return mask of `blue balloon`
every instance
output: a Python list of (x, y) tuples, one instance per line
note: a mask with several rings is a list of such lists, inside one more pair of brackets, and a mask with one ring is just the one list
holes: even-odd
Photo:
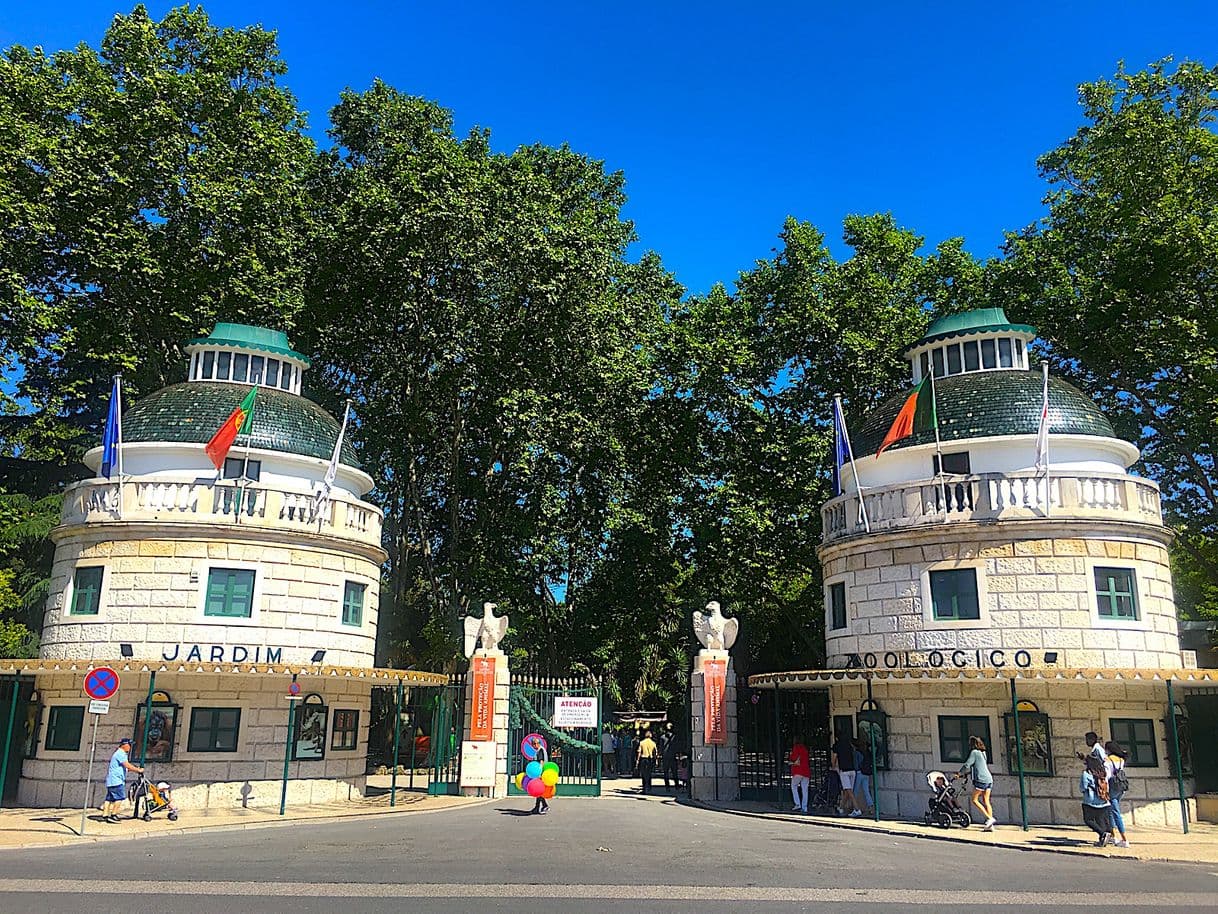
[(525, 768), (525, 773), (527, 777), (531, 779), (540, 777), (542, 769), (541, 763), (537, 761), (530, 761)]

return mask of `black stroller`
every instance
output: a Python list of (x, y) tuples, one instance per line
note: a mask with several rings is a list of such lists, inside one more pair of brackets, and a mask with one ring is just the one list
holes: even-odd
[(966, 829), (971, 823), (971, 818), (968, 812), (961, 807), (957, 799), (958, 793), (952, 779), (940, 771), (929, 771), (925, 777), (933, 795), (928, 799), (928, 810), (924, 816), (925, 824), (938, 826), (944, 828), (951, 828), (954, 824)]
[(167, 818), (171, 821), (178, 820), (178, 812), (172, 803), (172, 790), (168, 782), (153, 783), (141, 772), (131, 792), (134, 808), (133, 818), (141, 818), (140, 804), (143, 800), (143, 821), (150, 821), (154, 813), (167, 811)]

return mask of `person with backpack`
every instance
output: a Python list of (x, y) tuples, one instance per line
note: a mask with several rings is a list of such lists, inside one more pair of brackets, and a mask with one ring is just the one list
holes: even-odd
[[(1105, 763), (1111, 808), (1114, 846), (1126, 848), (1130, 846), (1127, 838), (1120, 801), (1129, 788), (1129, 783), (1126, 769), (1127, 753), (1117, 742), (1110, 741), (1105, 744), (1106, 759)], [(1119, 840), (1115, 837), (1119, 833)]]
[(1111, 837), (1112, 821), (1107, 775), (1104, 763), (1092, 755), (1087, 755), (1084, 760), (1084, 768), (1080, 777), (1079, 786), (1082, 797), (1082, 810), (1084, 823), (1098, 834), (1097, 846), (1102, 847), (1106, 845)]

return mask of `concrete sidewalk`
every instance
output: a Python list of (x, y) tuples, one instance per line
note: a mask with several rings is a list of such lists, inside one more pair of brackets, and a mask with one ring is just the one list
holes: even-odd
[(1127, 849), (1109, 846), (1101, 848), (1095, 846), (1095, 834), (1082, 826), (1031, 825), (1026, 833), (1019, 824), (1002, 823), (991, 832), (982, 832), (979, 825), (962, 828), (945, 829), (912, 822), (866, 818), (852, 819), (844, 817), (794, 813), (778, 809), (771, 803), (739, 801), (732, 803), (694, 802), (694, 805), (721, 812), (794, 823), (873, 832), (888, 835), (1037, 851), (1092, 856), (1115, 857), (1134, 860), (1200, 864), (1218, 867), (1218, 826), (1207, 823), (1191, 823), (1189, 835), (1179, 831), (1139, 828), (1128, 832), (1131, 847)]
[[(211, 830), (260, 828), (297, 824), (304, 822), (427, 812), (486, 802), (482, 799), (453, 796), (429, 796), (425, 792), (398, 789), (395, 806), (391, 809), (389, 794), (363, 798), (350, 803), (288, 807), (284, 816), (278, 816), (278, 806), (223, 809), (182, 810), (178, 820), (172, 823), (162, 811), (147, 822), (126, 817), (116, 824), (105, 823), (97, 809), (89, 809), (84, 836), (80, 835), (81, 809), (0, 809), (0, 849), (62, 846), (93, 842), (175, 835)], [(130, 816), (131, 806), (124, 806), (124, 816)]]

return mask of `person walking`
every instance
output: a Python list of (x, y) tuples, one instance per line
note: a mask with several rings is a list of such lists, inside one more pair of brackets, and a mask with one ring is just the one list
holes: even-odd
[(674, 793), (679, 789), (680, 783), (678, 776), (678, 761), (679, 743), (673, 724), (669, 721), (661, 738), (660, 749), (665, 790), (670, 789), (670, 777)]
[(855, 738), (854, 743), (856, 750), (856, 780), (855, 796), (861, 800), (867, 811), (872, 811), (873, 801), (870, 787), (874, 773), (874, 762), (869, 743), (860, 735)]
[(988, 766), (986, 755), (986, 747), (983, 739), (977, 736), (971, 736), (969, 741), (970, 752), (956, 777), (961, 777), (967, 774), (972, 780), (972, 804), (986, 817), (982, 831), (992, 831), (996, 823), (991, 804), (991, 793), (993, 785), (993, 778)]
[(602, 731), (601, 738), (602, 760), (602, 772), (604, 776), (609, 776), (613, 775), (615, 770), (616, 750), (617, 745), (615, 735), (607, 728)]
[(633, 773), (632, 769), (633, 753), (634, 748), (630, 729), (624, 728), (619, 737), (618, 748), (618, 775), (624, 777), (630, 777)]
[(1085, 734), (1085, 740), (1088, 750), (1086, 753), (1075, 753), (1080, 760), (1084, 760), (1089, 756), (1096, 758), (1102, 764), (1106, 762), (1106, 754), (1104, 748), (1104, 744), (1097, 733), (1093, 731), (1090, 731)]
[(854, 818), (861, 817), (862, 813), (858, 807), (853, 793), (855, 785), (856, 771), (853, 740), (847, 734), (843, 733), (838, 738), (833, 747), (833, 752), (837, 765), (837, 769), (841, 785), (841, 799), (839, 807), (839, 813)]
[(118, 812), (121, 803), (126, 800), (126, 788), (127, 772), (143, 773), (145, 769), (129, 762), (129, 755), (132, 743), (131, 739), (124, 737), (111, 757), (105, 784), (106, 794), (102, 807), (102, 820), (109, 823), (118, 823), (120, 819)]
[(1104, 763), (1088, 753), (1084, 760), (1084, 767), (1078, 783), (1082, 799), (1083, 822), (1098, 835), (1096, 846), (1104, 847), (1111, 838), (1112, 825), (1111, 806), (1109, 797), (1107, 777)]
[(658, 748), (652, 737), (651, 731), (647, 730), (638, 745), (636, 763), (636, 769), (642, 781), (642, 793), (647, 794), (651, 792), (652, 779), (658, 754)]
[(1109, 792), (1109, 798), (1113, 828), (1113, 837), (1115, 846), (1125, 848), (1129, 847), (1120, 801), (1129, 787), (1126, 771), (1127, 753), (1118, 743), (1110, 741), (1105, 744), (1106, 759), (1105, 770)]
[[(533, 760), (537, 762), (543, 767), (549, 761), (548, 752), (545, 744), (540, 736), (534, 735), (530, 741), (530, 744), (534, 750), (535, 754)], [(543, 796), (537, 796), (533, 812), (534, 814), (545, 815), (548, 811), (548, 803)]]
[(794, 804), (793, 811), (808, 813), (808, 798), (811, 770), (808, 750), (801, 737), (796, 736), (788, 757), (791, 768), (791, 790)]

